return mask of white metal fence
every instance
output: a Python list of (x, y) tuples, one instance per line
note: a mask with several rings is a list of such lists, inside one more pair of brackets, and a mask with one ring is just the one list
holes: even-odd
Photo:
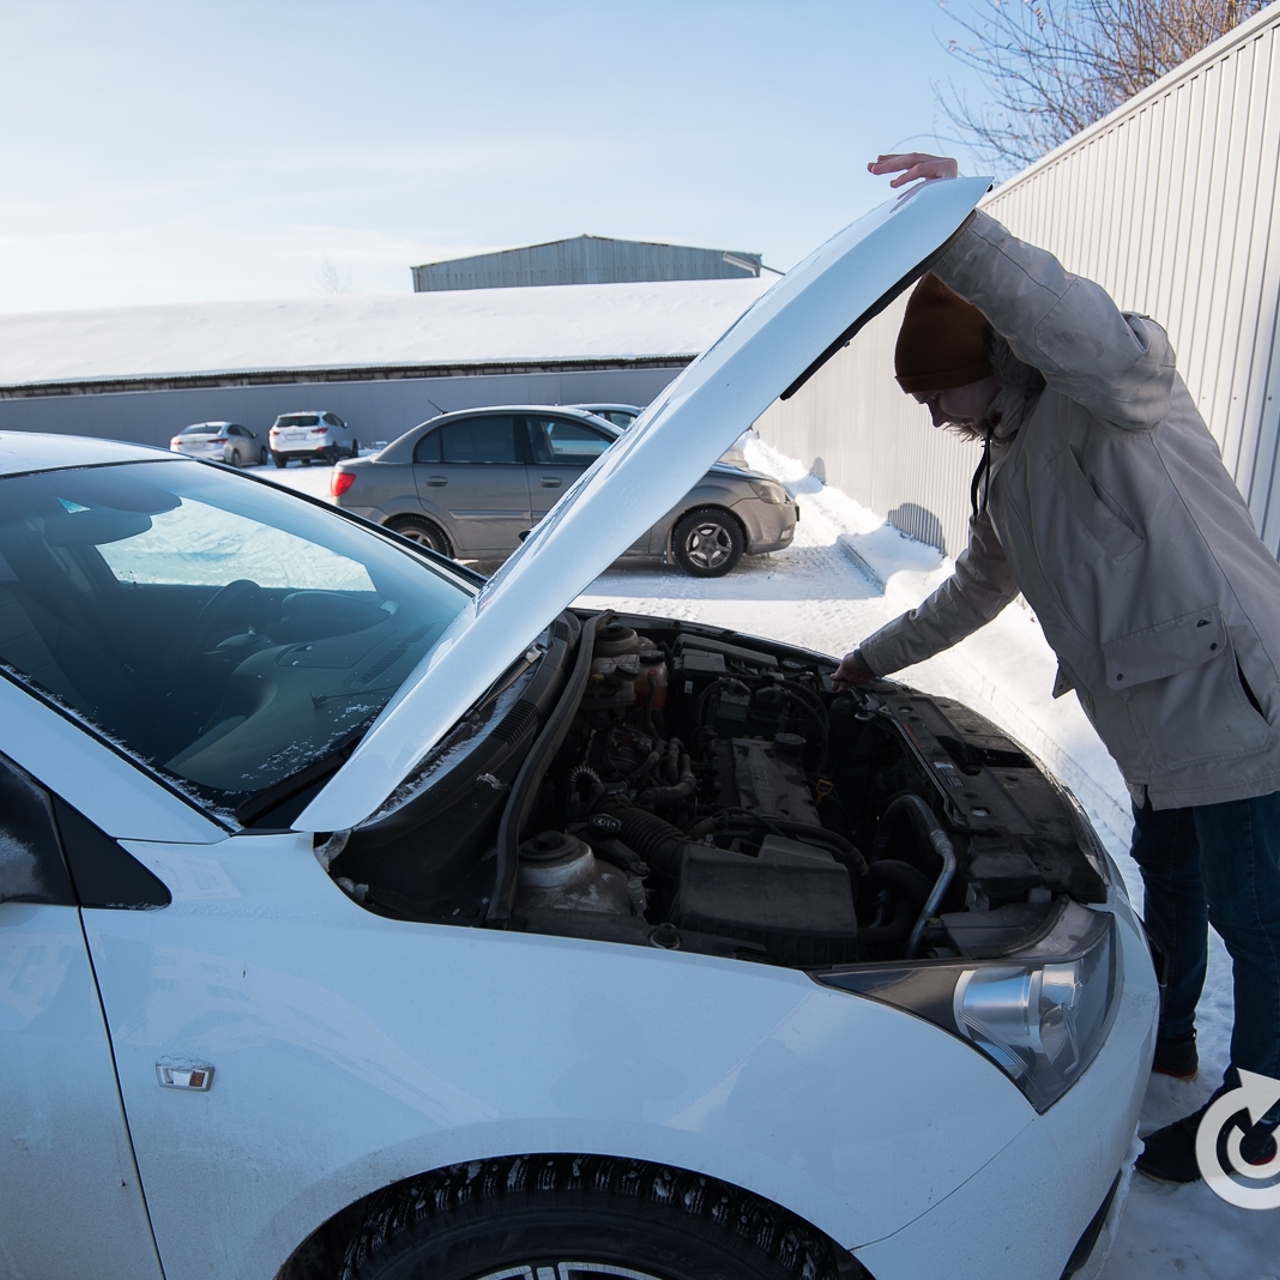
[[(1215, 436), (1269, 549), (1280, 552), (1280, 221), (1276, 217), (1280, 163), (1280, 3), (1276, 3), (1126, 104), (987, 196), (983, 206), (1017, 235), (1053, 251), (1070, 270), (1103, 284), (1122, 307), (1151, 315), (1169, 329), (1182, 374)], [(902, 298), (873, 322), (791, 401), (774, 404), (756, 425), (766, 440), (795, 457), (821, 459), (826, 478), (909, 533), (956, 555), (967, 539), (968, 482), (978, 451), (928, 427), (923, 410), (899, 391), (892, 377), (892, 348), (905, 302)]]

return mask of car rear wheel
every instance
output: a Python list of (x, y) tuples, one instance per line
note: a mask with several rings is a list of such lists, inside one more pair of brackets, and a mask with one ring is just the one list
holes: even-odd
[(472, 1162), (415, 1178), (372, 1196), (365, 1219), (347, 1246), (341, 1280), (500, 1280), (517, 1277), (562, 1280), (799, 1280), (837, 1280), (838, 1266), (832, 1241), (789, 1212), (712, 1178), (638, 1161), (607, 1158), (545, 1155)]
[(359, 445), (358, 441), (353, 439), (350, 448), (349, 457), (352, 459), (358, 458), (359, 454)]
[(695, 577), (713, 577), (725, 575), (737, 565), (745, 548), (745, 536), (736, 518), (717, 508), (703, 508), (687, 513), (675, 526), (672, 543), (674, 558), (684, 571)]
[(266, 447), (262, 446), (259, 451), (258, 465), (265, 466), (268, 459), (268, 451)]
[(277, 468), (284, 468), (287, 464), (287, 459), (281, 454), (272, 450), (271, 455), (272, 461)]
[(453, 553), (449, 538), (440, 527), (430, 520), (414, 517), (403, 517), (388, 522), (387, 527), (409, 540), (446, 556), (452, 557)]
[(242, 468), (245, 464), (239, 449), (233, 449), (230, 461), (231, 465), (236, 468)]

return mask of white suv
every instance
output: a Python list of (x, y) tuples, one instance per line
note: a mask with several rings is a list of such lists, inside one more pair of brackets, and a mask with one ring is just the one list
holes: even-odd
[(285, 467), (290, 459), (297, 459), (307, 466), (314, 459), (332, 463), (342, 457), (355, 458), (359, 453), (359, 445), (352, 428), (334, 413), (326, 411), (303, 411), (280, 415), (270, 429), (269, 437), (272, 460), (277, 467)]

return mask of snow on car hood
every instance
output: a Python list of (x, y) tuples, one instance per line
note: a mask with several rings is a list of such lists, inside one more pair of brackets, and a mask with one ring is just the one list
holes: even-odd
[(874, 209), (825, 243), (763, 295), (643, 413), (570, 489), (460, 615), (390, 702), (350, 758), (295, 821), (296, 830), (339, 831), (356, 826), (375, 812), (407, 774), (548, 624), (607, 567), (684, 496), (740, 434), (918, 276), (929, 260), (962, 225), (990, 184), (985, 177), (928, 182)]

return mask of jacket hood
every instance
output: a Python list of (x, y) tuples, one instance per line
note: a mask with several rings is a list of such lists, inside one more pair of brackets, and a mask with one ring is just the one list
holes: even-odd
[(422, 758), (563, 609), (688, 491), (720, 456), (779, 396), (788, 397), (870, 319), (917, 278), (966, 221), (990, 183), (986, 177), (928, 182), (874, 209), (827, 241), (752, 304), (716, 342), (687, 368), (568, 490), (520, 547), (470, 602), (380, 715), (353, 754), (295, 821), (298, 831), (348, 830), (371, 816)]

